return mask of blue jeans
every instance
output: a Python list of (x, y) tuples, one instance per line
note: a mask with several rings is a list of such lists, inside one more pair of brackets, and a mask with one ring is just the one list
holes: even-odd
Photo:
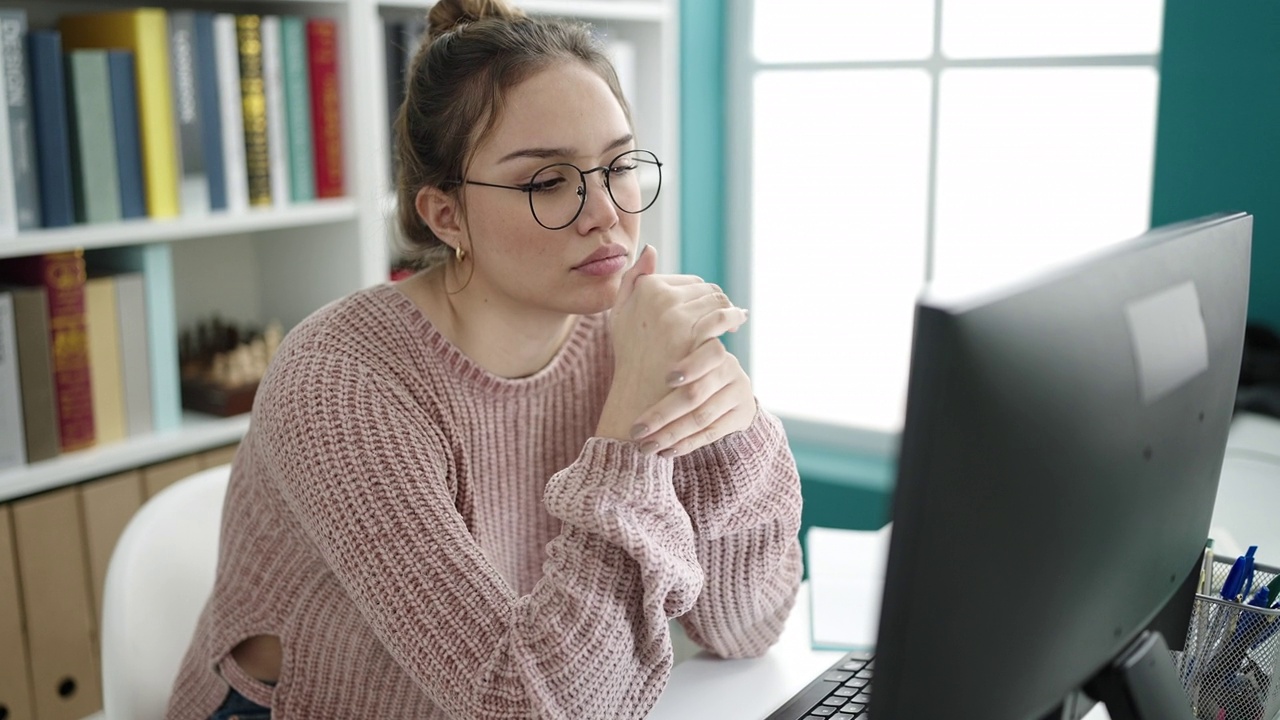
[(270, 720), (270, 709), (257, 704), (243, 696), (233, 688), (229, 688), (228, 693), (222, 705), (210, 716), (209, 720)]

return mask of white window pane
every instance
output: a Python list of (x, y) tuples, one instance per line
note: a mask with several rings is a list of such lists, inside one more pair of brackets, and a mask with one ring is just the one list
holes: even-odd
[(879, 60), (922, 59), (932, 54), (933, 45), (935, 0), (809, 0), (803, 3), (792, 0), (755, 0), (753, 18), (754, 54), (760, 62)]
[(941, 48), (945, 56), (956, 58), (1030, 57), (1135, 54), (1156, 54), (1160, 49), (1164, 0), (943, 0)]
[(1144, 232), (1149, 224), (1158, 78), (1152, 68), (1054, 68), (1050, 69), (948, 70), (941, 76), (934, 261), (934, 282), (948, 288), (970, 288), (1004, 280), (1086, 253)]
[(763, 404), (774, 412), (801, 418), (890, 431), (901, 429), (913, 307), (923, 281), (931, 84), (927, 73), (913, 70), (837, 71), (764, 71), (756, 75), (754, 87), (750, 356), (752, 383)]

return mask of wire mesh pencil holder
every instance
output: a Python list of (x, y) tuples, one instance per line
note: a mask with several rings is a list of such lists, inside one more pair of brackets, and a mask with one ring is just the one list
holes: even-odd
[[(1280, 610), (1257, 607), (1196, 593), (1184, 650), (1172, 652), (1174, 664), (1197, 720), (1274, 720), (1280, 711), (1280, 680), (1273, 682), (1273, 674), (1280, 658)], [(1253, 582), (1245, 597), (1246, 601), (1280, 574), (1280, 569), (1256, 564)], [(1231, 568), (1233, 559), (1215, 555), (1213, 566), (1213, 587), (1216, 591), (1222, 587)]]

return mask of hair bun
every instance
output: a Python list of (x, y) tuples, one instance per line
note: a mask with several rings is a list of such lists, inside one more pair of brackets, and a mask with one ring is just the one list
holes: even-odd
[(427, 15), (428, 39), (430, 41), (465, 24), (485, 19), (513, 20), (526, 17), (525, 13), (504, 0), (440, 0), (432, 6)]

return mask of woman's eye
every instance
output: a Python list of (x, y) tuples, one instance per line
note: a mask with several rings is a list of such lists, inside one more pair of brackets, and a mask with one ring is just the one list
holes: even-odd
[(559, 188), (566, 182), (564, 178), (559, 177), (553, 178), (539, 178), (526, 184), (523, 189), (530, 192), (549, 192)]
[(635, 170), (637, 166), (634, 164), (626, 164), (624, 165), (615, 165), (610, 168), (611, 174), (616, 176), (623, 175)]

